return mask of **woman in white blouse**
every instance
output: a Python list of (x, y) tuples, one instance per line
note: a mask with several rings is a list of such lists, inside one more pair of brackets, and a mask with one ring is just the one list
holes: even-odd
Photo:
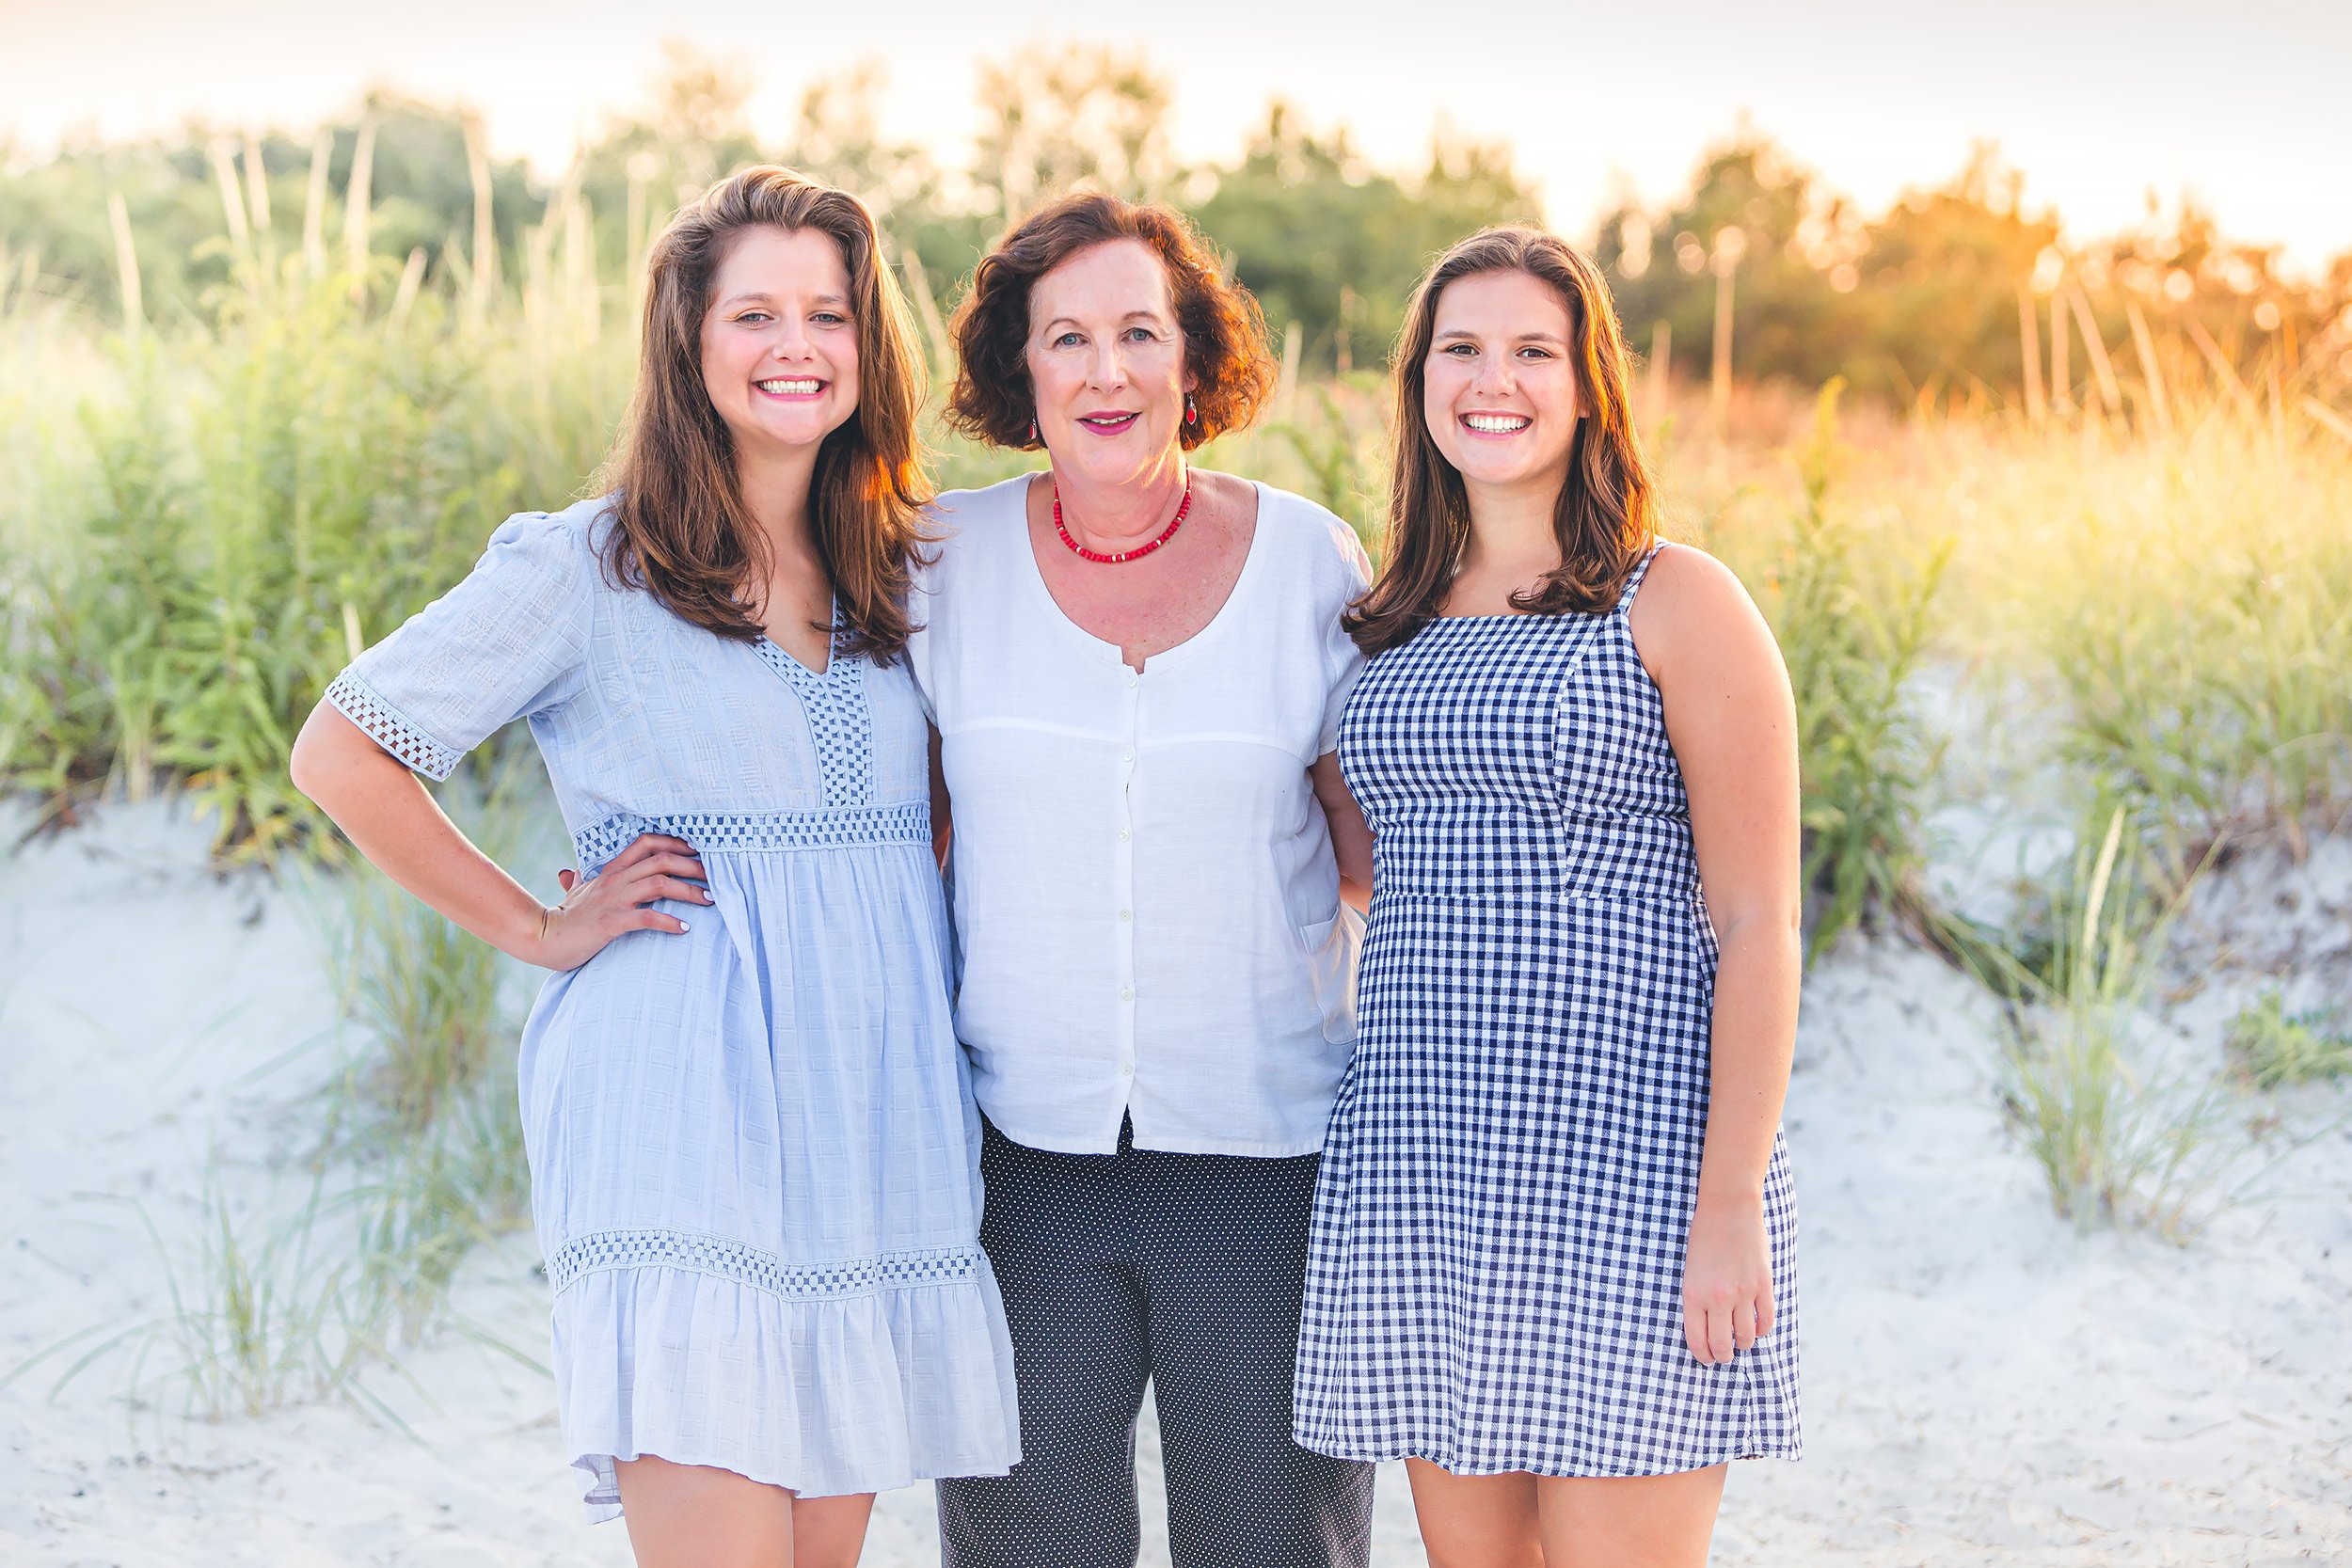
[(1015, 1347), (1025, 1461), (1009, 1475), (941, 1483), (945, 1560), (954, 1568), (1133, 1563), (1139, 1537), (1132, 1445), (1146, 1382), (1152, 1383), (1166, 1458), (1171, 1547), (1179, 1568), (1360, 1565), (1367, 1560), (1371, 1468), (1301, 1449), (1290, 1437), (1292, 1368), (1317, 1151), (1351, 1045), (1358, 915), (1370, 876), (1370, 835), (1341, 785), (1333, 750), (1339, 712), (1361, 661), (1338, 622), (1369, 573), (1346, 525), (1299, 496), (1189, 466), (1190, 449), (1255, 417), (1273, 382), (1260, 315), (1175, 213), (1091, 194), (1057, 202), (1020, 223), (982, 262), (955, 326), (961, 362), (950, 417), (980, 440), (1045, 451), (1046, 469), (937, 502), (937, 561), (917, 578), (909, 656), (935, 726), (952, 820), (952, 880), (963, 965), (956, 1017), (986, 1121), (984, 1243), (998, 1274)]

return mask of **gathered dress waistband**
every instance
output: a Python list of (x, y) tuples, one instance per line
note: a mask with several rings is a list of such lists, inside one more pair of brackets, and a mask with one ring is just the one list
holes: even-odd
[(621, 812), (572, 835), (580, 865), (590, 872), (603, 865), (643, 833), (658, 833), (683, 839), (701, 852), (784, 852), (904, 843), (928, 845), (931, 837), (929, 801), (916, 801), (799, 812), (724, 813), (694, 812), (650, 816)]

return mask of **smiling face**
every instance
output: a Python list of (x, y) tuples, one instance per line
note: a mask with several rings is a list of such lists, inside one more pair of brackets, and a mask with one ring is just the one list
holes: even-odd
[(1194, 386), (1166, 271), (1156, 255), (1141, 242), (1121, 239), (1090, 245), (1038, 278), (1028, 296), (1030, 329), (1025, 353), (1041, 437), (1056, 466), (1106, 484), (1126, 483), (1173, 461), (1179, 447), (1185, 396)]
[(738, 235), (715, 273), (701, 333), (704, 388), (740, 450), (807, 448), (818, 443), (855, 415), (859, 399), (859, 341), (847, 269), (840, 248), (832, 236), (814, 229), (789, 230), (762, 224)]
[(1574, 330), (1566, 302), (1553, 287), (1524, 271), (1477, 273), (1448, 284), (1437, 303), (1431, 345), (1424, 365), (1423, 414), (1431, 438), (1468, 485), (1507, 489), (1539, 488), (1555, 494), (1566, 482), (1583, 398), (1573, 365)]

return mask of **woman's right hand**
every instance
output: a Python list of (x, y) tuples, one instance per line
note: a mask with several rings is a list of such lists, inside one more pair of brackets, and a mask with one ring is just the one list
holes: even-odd
[(640, 929), (681, 934), (689, 928), (682, 920), (649, 907), (662, 898), (707, 906), (713, 902), (703, 882), (704, 868), (691, 844), (673, 836), (642, 833), (592, 878), (566, 869), (558, 876), (566, 895), (560, 905), (541, 910), (537, 941), (521, 957), (543, 967), (563, 972), (580, 967), (619, 935)]

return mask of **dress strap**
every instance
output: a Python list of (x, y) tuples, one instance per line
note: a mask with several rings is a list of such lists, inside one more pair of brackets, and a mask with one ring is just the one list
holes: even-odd
[(1620, 616), (1629, 615), (1636, 594), (1652, 564), (1666, 546), (1666, 540), (1654, 538), (1650, 546), (1629, 574), (1613, 612)]

